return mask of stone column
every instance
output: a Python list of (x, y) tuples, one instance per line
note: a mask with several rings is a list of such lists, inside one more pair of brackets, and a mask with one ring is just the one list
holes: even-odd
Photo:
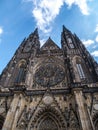
[(81, 94), (83, 94), (81, 89), (78, 88), (73, 90), (74, 92), (76, 102), (78, 106), (78, 111), (79, 115), (82, 128), (82, 130), (93, 130), (93, 128), (92, 128), (88, 113), (83, 99), (83, 95)]
[(12, 124), (12, 129), (10, 130), (17, 130), (17, 122), (19, 117), (21, 113), (24, 108), (25, 104), (25, 99), (23, 95), (21, 93), (20, 95), (18, 104), (14, 118), (13, 125)]
[(19, 101), (19, 95), (15, 94), (13, 99), (9, 110), (6, 117), (2, 130), (11, 130), (12, 128), (12, 126), (14, 118), (16, 111), (17, 106)]

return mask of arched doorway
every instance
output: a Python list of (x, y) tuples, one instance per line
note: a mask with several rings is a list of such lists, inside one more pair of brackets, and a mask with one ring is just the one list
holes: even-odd
[(66, 122), (64, 117), (63, 117), (61, 113), (55, 109), (48, 106), (48, 107), (41, 109), (34, 115), (32, 117), (30, 122), (28, 126), (28, 130), (66, 130), (67, 128)]

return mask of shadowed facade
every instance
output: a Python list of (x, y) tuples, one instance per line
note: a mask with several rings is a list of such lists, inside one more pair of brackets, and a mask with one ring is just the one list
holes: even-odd
[(81, 41), (76, 35), (71, 33), (64, 25), (61, 35), (61, 48), (55, 44), (53, 40), (50, 37), (42, 47), (40, 47), (39, 35), (38, 34), (38, 29), (31, 33), (28, 38), (24, 39), (12, 58), (0, 76), (0, 130), (98, 130), (98, 65), (96, 62), (87, 50)]

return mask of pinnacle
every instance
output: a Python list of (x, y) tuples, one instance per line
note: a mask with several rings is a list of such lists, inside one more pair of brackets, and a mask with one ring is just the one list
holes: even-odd
[(34, 34), (38, 34), (38, 29), (37, 27), (34, 31)]
[(32, 32), (29, 36), (29, 37), (33, 37), (35, 34), (38, 38), (39, 37), (38, 34), (38, 28), (37, 28), (33, 31), (35, 32)]
[(63, 24), (63, 32), (66, 31), (66, 32), (70, 32), (70, 30), (68, 30)]

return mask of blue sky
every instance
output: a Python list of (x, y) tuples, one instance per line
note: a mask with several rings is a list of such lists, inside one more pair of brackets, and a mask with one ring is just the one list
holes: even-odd
[(98, 9), (98, 0), (0, 0), (0, 74), (4, 68), (9, 61), (24, 38), (29, 36), (28, 35), (37, 27), (39, 28), (39, 33), (41, 45), (42, 44), (48, 39), (49, 35), (55, 42), (57, 44), (60, 46), (61, 37), (62, 25), (65, 25), (68, 29), (72, 31), (72, 33), (76, 33), (77, 35), (83, 42), (89, 51), (94, 57), (97, 62), (98, 60)]

